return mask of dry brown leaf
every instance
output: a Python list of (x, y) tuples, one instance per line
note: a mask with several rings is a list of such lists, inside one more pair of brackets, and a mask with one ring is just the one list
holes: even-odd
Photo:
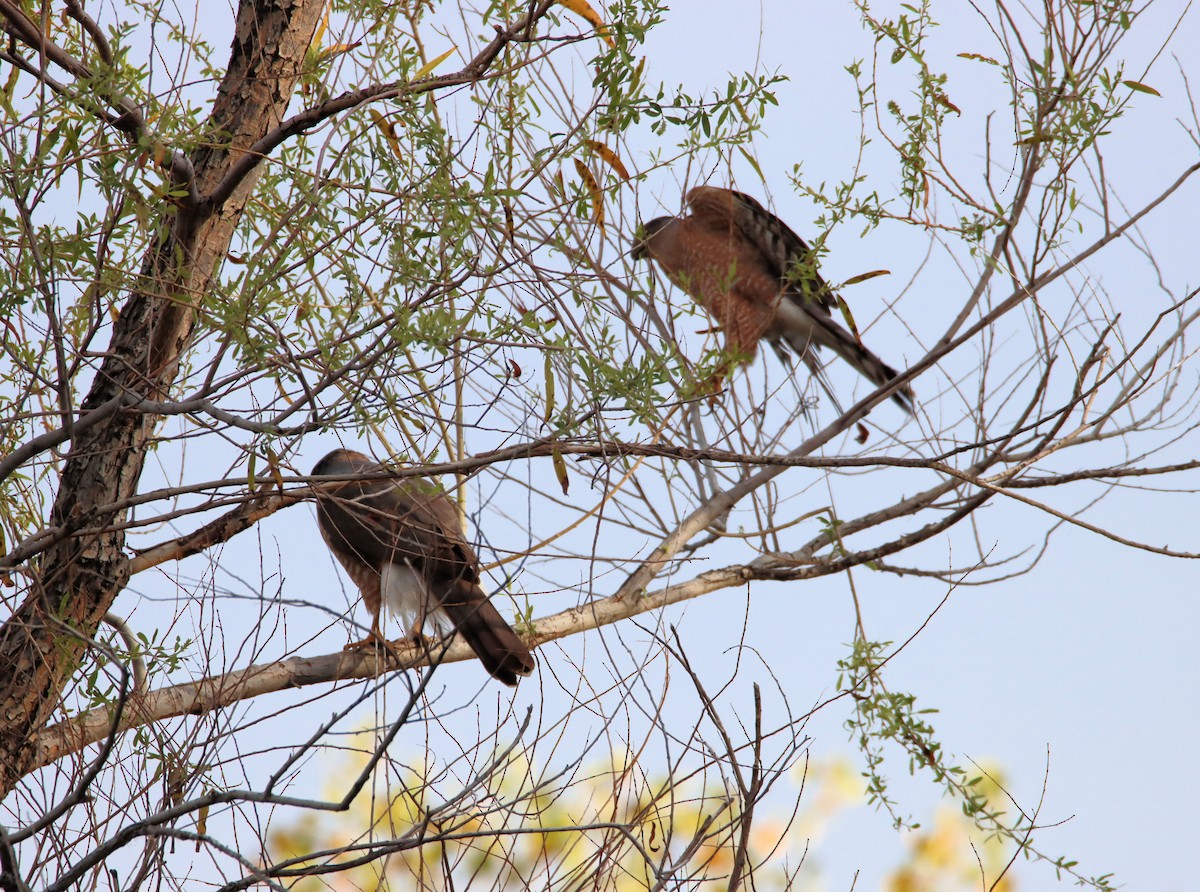
[(574, 162), (577, 171), (582, 179), (591, 199), (593, 219), (600, 228), (604, 228), (605, 218), (602, 192), (594, 176), (585, 163), (576, 158)]

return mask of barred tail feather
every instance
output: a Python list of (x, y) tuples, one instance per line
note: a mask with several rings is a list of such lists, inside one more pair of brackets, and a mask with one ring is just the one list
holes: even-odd
[(536, 665), (532, 654), (479, 587), (460, 579), (453, 592), (446, 597), (441, 606), (457, 630), (472, 648), (490, 675), (508, 685), (516, 685), (520, 678), (531, 674)]
[[(813, 347), (828, 347), (859, 373), (877, 386), (885, 385), (898, 375), (897, 371), (864, 346), (829, 316), (821, 312), (805, 312), (807, 329), (801, 337), (799, 332), (787, 331), (784, 336), (788, 343), (813, 371), (824, 388), (829, 390), (816, 371), (822, 369), (821, 363), (813, 355)], [(905, 384), (892, 395), (892, 399), (909, 414), (913, 414), (914, 396), (911, 386)]]

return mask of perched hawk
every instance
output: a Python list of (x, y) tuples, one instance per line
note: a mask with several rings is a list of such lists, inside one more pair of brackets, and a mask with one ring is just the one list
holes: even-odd
[[(413, 479), (397, 482), (377, 478), (368, 480), (347, 480), (316, 485), (318, 522), (323, 539), (359, 589), (372, 620), (370, 636), (347, 646), (347, 650), (384, 640), (380, 627), (381, 604), (411, 620), (414, 636), (419, 634), (425, 620), (445, 619), (467, 641), (490, 674), (505, 684), (514, 685), (536, 667), (532, 654), (492, 604), (479, 585), (478, 558), (461, 533), (458, 513), (452, 501), (427, 481)], [(313, 476), (369, 475), (383, 470), (383, 466), (361, 453), (339, 448), (322, 458), (312, 471)]]
[[(839, 300), (816, 271), (814, 255), (808, 245), (787, 226), (750, 196), (723, 188), (700, 186), (687, 192), (688, 216), (655, 218), (645, 223), (630, 255), (635, 259), (650, 258), (659, 263), (671, 281), (704, 306), (724, 332), (727, 349), (751, 361), (756, 354), (758, 341), (765, 338), (785, 361), (788, 347), (796, 353), (828, 392), (816, 348), (828, 347), (874, 384), (883, 385), (898, 374), (834, 320), (832, 312)], [(893, 399), (911, 414), (913, 403), (912, 389), (906, 385), (893, 394)]]

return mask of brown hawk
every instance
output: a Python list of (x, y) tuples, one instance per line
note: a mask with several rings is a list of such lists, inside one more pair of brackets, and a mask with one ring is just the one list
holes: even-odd
[[(758, 340), (766, 339), (785, 362), (790, 347), (829, 393), (817, 347), (829, 348), (875, 385), (884, 385), (898, 373), (863, 345), (860, 340), (835, 321), (832, 312), (839, 300), (816, 270), (814, 252), (790, 228), (749, 195), (722, 188), (701, 185), (687, 192), (688, 216), (655, 218), (645, 223), (630, 255), (635, 259), (650, 258), (659, 264), (672, 282), (701, 304), (723, 330), (727, 350), (748, 362), (756, 356)], [(913, 391), (905, 384), (892, 397), (911, 415)]]
[[(412, 479), (401, 482), (377, 478), (366, 480), (348, 480), (316, 484), (318, 523), (323, 539), (359, 589), (372, 620), (370, 635), (364, 640), (347, 645), (347, 650), (385, 641), (380, 629), (380, 612), (383, 605), (411, 621), (414, 636), (418, 636), (425, 621), (444, 620), (466, 640), (491, 675), (509, 686), (532, 672), (536, 664), (529, 650), (498, 612), (480, 586), (478, 557), (461, 533), (459, 515), (452, 501), (429, 481)], [(313, 469), (313, 476), (377, 475), (385, 467), (355, 450), (338, 449), (323, 457)]]

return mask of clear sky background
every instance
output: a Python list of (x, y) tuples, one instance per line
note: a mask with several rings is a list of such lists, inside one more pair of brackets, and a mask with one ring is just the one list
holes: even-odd
[[(993, 760), (1004, 767), (1017, 800), (1033, 808), (1046, 787), (1041, 824), (1062, 824), (1038, 837), (1043, 850), (1077, 859), (1088, 876), (1111, 872), (1130, 888), (1183, 888), (1194, 874), (1195, 806), (1200, 787), (1192, 762), (1200, 725), (1196, 720), (1200, 566), (1127, 549), (1082, 530), (1059, 529), (1045, 557), (1031, 573), (1003, 583), (958, 589), (913, 644), (890, 665), (889, 684), (919, 694), (919, 705), (940, 710), (932, 719), (947, 752), (965, 760)], [(812, 234), (819, 210), (796, 194), (787, 177), (798, 163), (808, 183), (836, 182), (852, 174), (858, 138), (854, 85), (843, 67), (872, 53), (872, 42), (849, 3), (784, 0), (751, 5), (680, 0), (646, 46), (648, 78), (685, 84), (694, 95), (724, 86), (729, 71), (778, 71), (788, 76), (754, 149), (765, 183), (746, 164), (735, 164), (736, 186), (763, 199), (801, 234)], [(730, 671), (731, 649), (743, 636), (802, 708), (835, 691), (836, 667), (853, 635), (854, 612), (844, 578), (716, 593), (642, 622), (676, 625), (691, 654), (710, 654), (712, 679)], [(311, 506), (299, 506), (277, 514), (223, 550), (216, 585), (253, 597), (255, 591), (289, 600), (286, 631), (275, 643), (313, 655), (338, 649), (346, 630), (308, 602), (340, 612), (352, 598), (318, 538)], [(1131, 61), (1125, 76), (1152, 84), (1163, 96), (1140, 96), (1105, 144), (1106, 173), (1130, 208), (1139, 206), (1165, 188), (1198, 153), (1176, 118), (1192, 119), (1184, 84), (1169, 51), (1142, 74), (1183, 4), (1159, 3), (1122, 50)], [(867, 234), (853, 222), (831, 235), (824, 269), (834, 281), (882, 267), (893, 274), (856, 287), (848, 295), (861, 322), (875, 318), (921, 265), (929, 241), (910, 228), (888, 224)], [(946, 3), (931, 62), (950, 73), (947, 94), (965, 114), (948, 128), (948, 142), (983, 163), (982, 114), (1004, 102), (963, 52), (999, 57), (999, 49), (966, 3)], [(913, 360), (947, 325), (971, 287), (942, 252), (937, 254), (896, 308), (913, 333), (888, 317), (867, 338), (880, 354), (899, 363)], [(886, 816), (864, 806), (841, 816), (813, 854), (831, 890), (872, 887), (903, 857), (903, 845)], [(1199, 551), (1194, 494), (1164, 495), (1132, 487), (1112, 494), (1087, 519), (1141, 540)], [(629, 623), (542, 650), (540, 673), (512, 694), (518, 714), (528, 705), (551, 710), (563, 701), (556, 687), (582, 664), (597, 672), (622, 648), (648, 647), (641, 625)], [(945, 584), (859, 571), (855, 575), (869, 635), (878, 640), (905, 640), (947, 594)], [(1179, 296), (1196, 283), (1196, 184), (1190, 184), (1142, 228), (1168, 286)], [(1116, 308), (1135, 320), (1162, 309), (1166, 296), (1146, 289), (1145, 258), (1119, 246), (1088, 265)], [(980, 535), (1008, 553), (1048, 524), (1030, 508), (1001, 502), (988, 507)], [(659, 170), (630, 197), (644, 218), (677, 209), (683, 174)], [(199, 629), (219, 623), (235, 641), (244, 618), (257, 621), (259, 604), (225, 599), (193, 613)], [(851, 752), (837, 707), (820, 712), (808, 728), (818, 759)], [(890, 766), (902, 810), (927, 817), (939, 796), (925, 777), (908, 783), (902, 758)], [(462, 685), (464, 701), (482, 685), (481, 701), (504, 702), (510, 695), (471, 665), (440, 669), (447, 686)], [(167, 582), (138, 578), (119, 606), (149, 621)], [(868, 186), (885, 193), (897, 188), (895, 165), (873, 149), (867, 157)], [(1200, 42), (1199, 15), (1191, 12), (1171, 44), (1186, 67)], [(1048, 868), (1020, 866), (1021, 889), (1062, 888)], [(951, 536), (923, 548), (925, 563), (955, 564), (956, 540)], [(339, 441), (329, 435), (306, 442), (297, 466), (305, 470)], [(657, 148), (646, 130), (625, 149), (640, 168)], [(722, 185), (729, 172), (713, 157), (699, 163)], [(873, 416), (878, 424), (899, 423), (899, 413), (887, 406)], [(184, 564), (183, 577), (208, 573), (207, 560)], [(1195, 456), (1194, 437), (1176, 446), (1181, 459)], [(896, 3), (877, 3), (877, 15), (895, 14)], [(1077, 493), (1061, 505), (1069, 510), (1087, 500)], [(331, 706), (321, 701), (310, 713), (323, 718)], [(848, 515), (857, 496), (839, 493)], [(738, 684), (767, 676), (750, 668)], [(938, 390), (918, 381), (918, 397)], [(1196, 484), (1189, 478), (1170, 482), (1181, 489)], [(535, 600), (537, 616), (552, 610)], [(254, 659), (272, 656), (274, 643)]]

